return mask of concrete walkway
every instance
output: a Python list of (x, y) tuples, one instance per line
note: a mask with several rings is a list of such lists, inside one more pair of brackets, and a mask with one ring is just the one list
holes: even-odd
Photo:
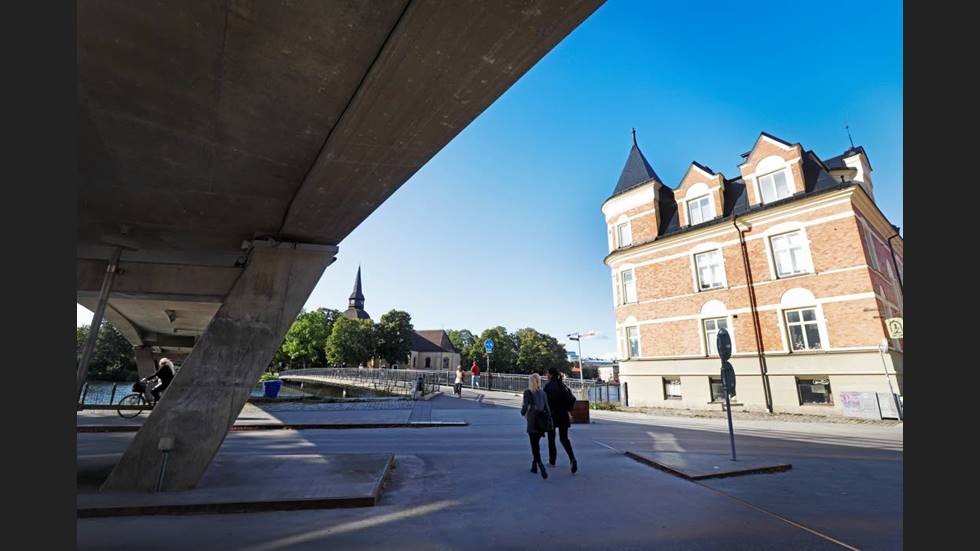
[[(515, 394), (465, 390), (462, 400), (445, 394), (430, 401), (430, 419), (467, 421), (469, 427), (417, 430), (282, 431), (229, 434), (218, 454), (230, 457), (298, 453), (394, 453), (396, 465), (380, 503), (369, 509), (254, 513), (230, 515), (134, 517), (78, 520), (79, 549), (155, 549), (196, 548), (262, 550), (293, 549), (685, 549), (896, 549), (902, 546), (902, 453), (891, 449), (901, 436), (866, 433), (869, 427), (845, 425), (807, 436), (814, 424), (798, 427), (751, 427), (760, 434), (737, 433), (739, 454), (789, 461), (794, 467), (788, 472), (692, 482), (629, 459), (624, 451), (706, 454), (727, 454), (728, 436), (707, 424), (714, 420), (660, 419), (593, 411), (594, 424), (572, 426), (571, 436), (581, 470), (572, 476), (562, 449), (547, 481), (531, 473), (527, 437)], [(78, 434), (79, 457), (121, 451), (132, 436), (124, 434)], [(365, 412), (301, 411), (303, 418), (356, 418)], [(287, 412), (264, 412), (277, 418)], [(889, 441), (875, 446), (874, 437)], [(242, 416), (261, 415), (250, 410)]]

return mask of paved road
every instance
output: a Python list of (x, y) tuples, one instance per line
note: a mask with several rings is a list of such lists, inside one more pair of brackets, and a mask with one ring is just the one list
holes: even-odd
[[(442, 395), (429, 402), (431, 420), (466, 420), (471, 426), (459, 428), (233, 433), (226, 440), (219, 454), (326, 453), (395, 452), (397, 466), (379, 507), (363, 509), (219, 515), (78, 520), (79, 549), (161, 549), (190, 548), (268, 550), (341, 548), (346, 549), (827, 549), (899, 549), (902, 544), (902, 462), (900, 429), (882, 433), (880, 427), (805, 425), (751, 428), (738, 436), (739, 454), (771, 457), (793, 463), (791, 472), (692, 483), (635, 462), (621, 454), (624, 449), (728, 453), (728, 436), (712, 427), (713, 420), (661, 419), (596, 411), (593, 425), (572, 427), (572, 438), (580, 464), (579, 474), (571, 475), (562, 451), (548, 481), (529, 473), (530, 457), (523, 421), (515, 409), (517, 398), (501, 393), (477, 393), (467, 390), (462, 399)], [(78, 434), (78, 454), (118, 453), (126, 446), (132, 434)], [(343, 412), (321, 411), (327, 422), (334, 422)]]

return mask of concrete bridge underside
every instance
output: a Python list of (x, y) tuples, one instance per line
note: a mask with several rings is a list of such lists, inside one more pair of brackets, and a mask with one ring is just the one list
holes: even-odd
[(156, 484), (163, 462), (160, 439), (173, 438), (162, 489), (188, 489), (198, 482), (256, 381), (325, 268), (334, 260), (339, 242), (544, 55), (596, 9), (603, 0), (473, 1), (456, 0), (206, 1), (136, 2), (89, 0), (77, 6), (79, 93), (79, 175), (77, 301), (94, 310), (114, 251), (123, 246), (104, 313), (138, 350), (141, 374), (151, 367), (154, 355), (186, 356), (180, 373), (105, 483), (108, 490), (149, 490)]

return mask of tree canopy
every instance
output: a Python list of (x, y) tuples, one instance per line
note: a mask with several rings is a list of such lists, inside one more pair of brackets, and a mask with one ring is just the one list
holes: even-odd
[[(91, 358), (87, 378), (92, 380), (123, 381), (138, 380), (134, 348), (119, 331), (109, 321), (104, 321), (100, 329), (95, 349)], [(81, 360), (82, 352), (90, 330), (90, 325), (84, 325), (76, 328), (76, 366)]]
[(566, 374), (571, 374), (568, 362), (566, 348), (550, 335), (541, 333), (531, 328), (522, 328), (515, 333), (515, 338), (518, 344), (518, 349), (516, 363), (516, 373), (546, 373), (548, 369), (553, 367)]
[(289, 360), (289, 365), (305, 367), (326, 365), (325, 344), (331, 333), (334, 323), (341, 314), (336, 310), (321, 308), (308, 312), (302, 312), (291, 326), (281, 346), (282, 355)]
[(391, 310), (382, 316), (375, 328), (375, 357), (382, 358), (390, 365), (397, 363), (404, 364), (409, 356), (411, 351), (412, 337), (414, 333), (414, 328), (411, 322), (411, 316), (406, 312), (398, 310)]
[(330, 335), (325, 342), (325, 350), (327, 362), (334, 367), (355, 367), (368, 362), (375, 351), (375, 333), (373, 323), (369, 320), (352, 320), (341, 316), (335, 321)]

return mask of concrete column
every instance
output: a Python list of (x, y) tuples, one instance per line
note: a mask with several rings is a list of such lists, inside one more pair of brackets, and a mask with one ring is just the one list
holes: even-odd
[(334, 259), (336, 247), (291, 244), (263, 245), (256, 243), (245, 269), (226, 299), (184, 362), (180, 371), (103, 485), (104, 490), (151, 491), (159, 478), (164, 455), (158, 448), (161, 438), (173, 437), (173, 446), (167, 459), (161, 490), (181, 490), (195, 487), (239, 414), (256, 382), (273, 357), (285, 334), (325, 269)]
[(135, 353), (138, 375), (139, 378), (145, 378), (153, 375), (156, 371), (157, 366), (155, 357), (150, 346), (149, 347), (144, 346), (135, 348)]

